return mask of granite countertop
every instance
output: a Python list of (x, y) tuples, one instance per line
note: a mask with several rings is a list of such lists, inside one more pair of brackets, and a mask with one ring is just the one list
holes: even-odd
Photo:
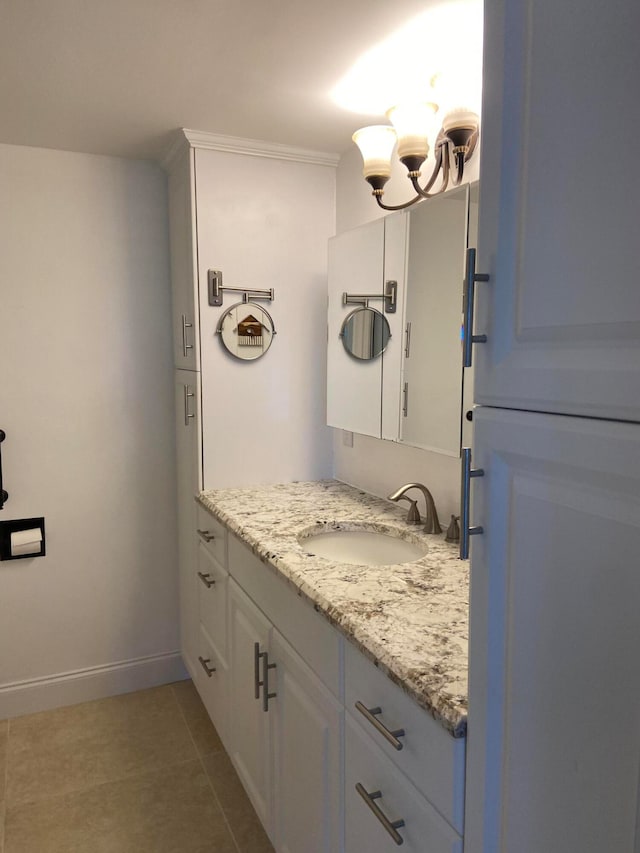
[[(459, 561), (457, 547), (445, 542), (444, 535), (425, 535), (420, 527), (406, 525), (406, 509), (335, 480), (204, 491), (198, 501), (242, 540), (265, 563), (288, 582), (384, 672), (410, 695), (455, 737), (465, 736), (467, 715), (468, 627), (468, 561)], [(350, 565), (311, 555), (298, 540), (299, 533), (335, 529), (349, 529), (349, 522), (384, 531), (395, 527), (407, 540), (428, 542), (428, 554), (415, 562), (390, 566)]]

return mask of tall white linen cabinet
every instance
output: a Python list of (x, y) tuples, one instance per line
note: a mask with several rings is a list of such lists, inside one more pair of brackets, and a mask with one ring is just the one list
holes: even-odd
[(487, 334), (487, 342), (474, 347), (476, 413), (472, 467), (484, 472), (472, 480), (471, 523), (484, 529), (472, 538), (471, 563), (470, 682), (465, 840), (465, 853), (635, 853), (639, 852), (640, 690), (640, 290), (637, 279), (640, 212), (640, 169), (626, 154), (628, 141), (639, 139), (640, 5), (633, 1), (559, 3), (554, 0), (493, 0), (485, 4), (485, 58), (478, 270), (491, 278), (477, 285), (475, 334)]
[[(335, 229), (335, 169), (338, 157), (285, 146), (182, 130), (165, 163), (168, 173), (176, 413), (179, 548), (182, 648), (185, 662), (192, 675), (197, 671), (198, 591), (194, 581), (197, 555), (195, 494), (204, 489), (327, 478), (332, 474), (331, 430), (327, 427), (324, 404), (326, 381), (326, 292), (327, 244)], [(216, 331), (223, 312), (244, 297), (236, 290), (223, 291), (223, 305), (210, 305), (207, 271), (222, 270), (224, 287), (273, 291), (274, 300), (260, 302), (273, 318), (276, 334), (265, 356), (254, 361), (238, 361), (225, 350)]]

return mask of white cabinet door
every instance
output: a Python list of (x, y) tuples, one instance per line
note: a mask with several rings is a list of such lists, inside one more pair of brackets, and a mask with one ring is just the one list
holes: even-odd
[(185, 663), (192, 676), (197, 665), (198, 631), (198, 602), (196, 582), (196, 544), (195, 540), (196, 508), (194, 497), (202, 487), (200, 440), (199, 387), (198, 374), (188, 371), (175, 371), (175, 393), (178, 525), (179, 559), (179, 578), (181, 649)]
[[(355, 294), (360, 293), (383, 294), (384, 220), (378, 220), (332, 238), (329, 242), (328, 281), (327, 425), (381, 438), (382, 357), (366, 361), (354, 358), (344, 348), (340, 334), (344, 320), (358, 306), (342, 304), (343, 293)], [(383, 309), (382, 299), (371, 301), (371, 307)]]
[(273, 687), (276, 696), (270, 703), (274, 766), (275, 847), (281, 853), (337, 853), (342, 849), (342, 776), (341, 749), (343, 708), (300, 657), (278, 632), (274, 630), (270, 658), (276, 665)]
[(263, 711), (263, 688), (258, 689), (260, 697), (256, 698), (257, 679), (263, 680), (265, 660), (256, 658), (256, 644), (259, 652), (269, 652), (272, 625), (235, 582), (229, 580), (229, 594), (230, 656), (229, 660), (230, 704), (229, 736), (230, 756), (259, 817), (268, 833), (271, 829), (272, 802), (271, 798), (272, 788), (270, 750), (269, 715)]
[(190, 148), (174, 163), (168, 179), (172, 299), (174, 354), (174, 364), (177, 369), (199, 370), (199, 328), (196, 297), (197, 285), (195, 258), (194, 170), (193, 163), (193, 152)]
[(640, 171), (625, 158), (625, 144), (640, 137), (640, 110), (638, 105), (640, 6), (635, 0), (575, 4), (546, 0), (496, 0), (485, 5), (485, 54), (478, 271), (490, 274), (491, 282), (478, 284), (475, 333), (488, 335), (488, 343), (474, 345), (476, 402), (495, 406), (640, 421), (640, 289), (637, 285)]
[(473, 484), (472, 524), (483, 525), (484, 534), (473, 537), (471, 594), (470, 675), (465, 853), (627, 853), (638, 848), (638, 768), (640, 764), (640, 625), (637, 608), (640, 601), (640, 425), (490, 409), (476, 409), (474, 467), (485, 471)]
[[(406, 215), (400, 214), (379, 219), (329, 239), (328, 295), (327, 422), (330, 426), (380, 438), (398, 440), (399, 433), (401, 357), (403, 342), (402, 322), (406, 257)], [(389, 327), (391, 336), (383, 355), (367, 360), (354, 357), (345, 350), (341, 335), (343, 322), (359, 305), (342, 303), (344, 292), (351, 296), (378, 295), (370, 300), (369, 307), (382, 313)], [(396, 310), (392, 313), (386, 312), (383, 297), (387, 281), (396, 281)]]

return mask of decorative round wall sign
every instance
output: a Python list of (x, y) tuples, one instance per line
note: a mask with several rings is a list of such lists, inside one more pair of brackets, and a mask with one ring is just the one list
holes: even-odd
[(222, 342), (227, 351), (236, 358), (247, 361), (256, 360), (265, 354), (269, 348), (276, 333), (273, 321), (269, 313), (259, 305), (253, 302), (248, 301), (234, 304), (227, 309), (221, 316), (216, 331), (220, 336)]

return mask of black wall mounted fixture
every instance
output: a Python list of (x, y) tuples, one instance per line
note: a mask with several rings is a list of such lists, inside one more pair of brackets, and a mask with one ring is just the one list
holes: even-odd
[[(7, 491), (3, 489), (2, 466), (2, 461), (1, 446), (0, 449), (0, 510), (4, 509), (4, 505), (7, 501), (9, 496)], [(0, 429), (0, 445), (4, 441), (6, 437), (6, 433)]]
[[(45, 522), (44, 516), (32, 518), (20, 519), (5, 521), (0, 521), (0, 561), (23, 559), (31, 559), (46, 555)], [(40, 530), (40, 536), (39, 549), (34, 553), (12, 553), (11, 540), (11, 534), (29, 530)]]

